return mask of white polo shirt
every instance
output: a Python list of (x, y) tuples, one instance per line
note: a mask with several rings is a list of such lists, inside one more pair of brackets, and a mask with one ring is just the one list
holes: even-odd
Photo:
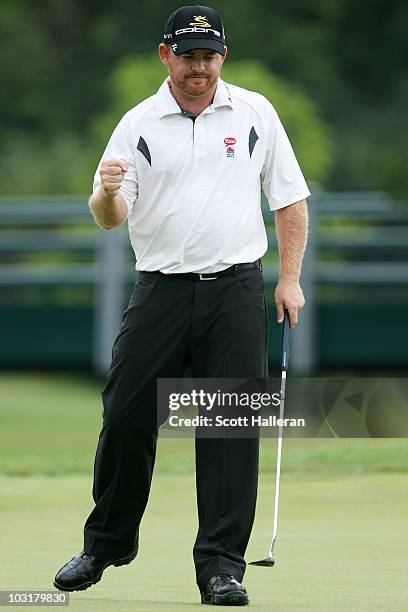
[[(219, 80), (213, 102), (194, 121), (184, 115), (171, 93), (166, 79), (156, 94), (142, 102), (126, 113), (114, 130), (101, 160), (120, 159), (127, 162), (129, 168), (120, 190), (128, 206), (128, 228), (138, 270), (159, 271), (166, 273), (198, 272), (205, 273), (219, 271), (237, 263), (255, 261), (267, 251), (267, 238), (261, 210), (261, 186), (273, 211), (310, 196), (309, 191), (287, 136), (274, 108), (264, 96)], [(94, 180), (94, 192), (100, 185), (99, 164)]]

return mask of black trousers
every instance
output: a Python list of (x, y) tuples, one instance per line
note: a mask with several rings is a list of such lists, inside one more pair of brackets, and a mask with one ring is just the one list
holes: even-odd
[[(103, 425), (99, 438), (94, 467), (93, 495), (95, 506), (84, 526), (84, 548), (87, 553), (108, 559), (122, 557), (138, 548), (139, 527), (148, 499), (155, 458), (158, 429), (156, 399), (156, 378), (181, 378), (189, 365), (194, 378), (219, 378), (267, 377), (267, 316), (261, 269), (251, 269), (213, 280), (200, 280), (178, 275), (164, 275), (157, 273), (141, 273), (124, 314), (120, 332), (114, 344), (112, 362), (103, 394)], [(223, 573), (230, 574), (242, 581), (245, 569), (244, 555), (254, 520), (258, 474), (259, 438), (202, 438), (196, 436), (196, 480), (199, 527), (193, 552), (198, 587), (203, 590), (211, 577)]]

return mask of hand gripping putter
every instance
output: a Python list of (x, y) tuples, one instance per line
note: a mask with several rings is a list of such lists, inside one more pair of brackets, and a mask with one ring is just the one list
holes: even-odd
[[(273, 531), (272, 539), (267, 558), (257, 561), (251, 562), (250, 565), (269, 567), (275, 566), (275, 559), (273, 555), (273, 550), (277, 537), (278, 512), (279, 502), (280, 477), (282, 448), (283, 428), (280, 423), (278, 431), (277, 461), (275, 487), (274, 514)], [(281, 365), (282, 370), (281, 379), (280, 400), (279, 419), (283, 420), (284, 414), (285, 389), (286, 383), (286, 374), (288, 369), (289, 351), (289, 339), (290, 323), (288, 311), (285, 309), (282, 336)]]

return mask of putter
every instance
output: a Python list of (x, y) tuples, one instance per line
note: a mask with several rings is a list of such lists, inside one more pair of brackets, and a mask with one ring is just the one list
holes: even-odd
[[(273, 551), (277, 536), (279, 496), (282, 447), (283, 427), (279, 424), (278, 431), (277, 462), (275, 486), (274, 514), (273, 531), (272, 539), (267, 558), (258, 561), (250, 562), (249, 565), (272, 567), (275, 565), (275, 559), (273, 555)], [(286, 374), (288, 369), (289, 351), (289, 336), (290, 326), (289, 313), (285, 309), (284, 316), (282, 338), (281, 363), (282, 372), (281, 379), (279, 418), (283, 420), (284, 414), (285, 389), (286, 383)]]

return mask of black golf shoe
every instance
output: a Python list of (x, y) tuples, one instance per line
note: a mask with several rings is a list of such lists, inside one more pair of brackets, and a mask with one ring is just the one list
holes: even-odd
[(135, 551), (128, 556), (106, 561), (90, 555), (82, 551), (63, 566), (56, 575), (54, 581), (54, 586), (61, 591), (75, 591), (84, 590), (99, 582), (105, 569), (112, 565), (117, 567), (131, 563), (137, 555), (137, 551)]
[(205, 590), (201, 595), (201, 604), (224, 605), (248, 605), (249, 599), (246, 589), (231, 575), (222, 574), (222, 575), (215, 576), (210, 579)]

